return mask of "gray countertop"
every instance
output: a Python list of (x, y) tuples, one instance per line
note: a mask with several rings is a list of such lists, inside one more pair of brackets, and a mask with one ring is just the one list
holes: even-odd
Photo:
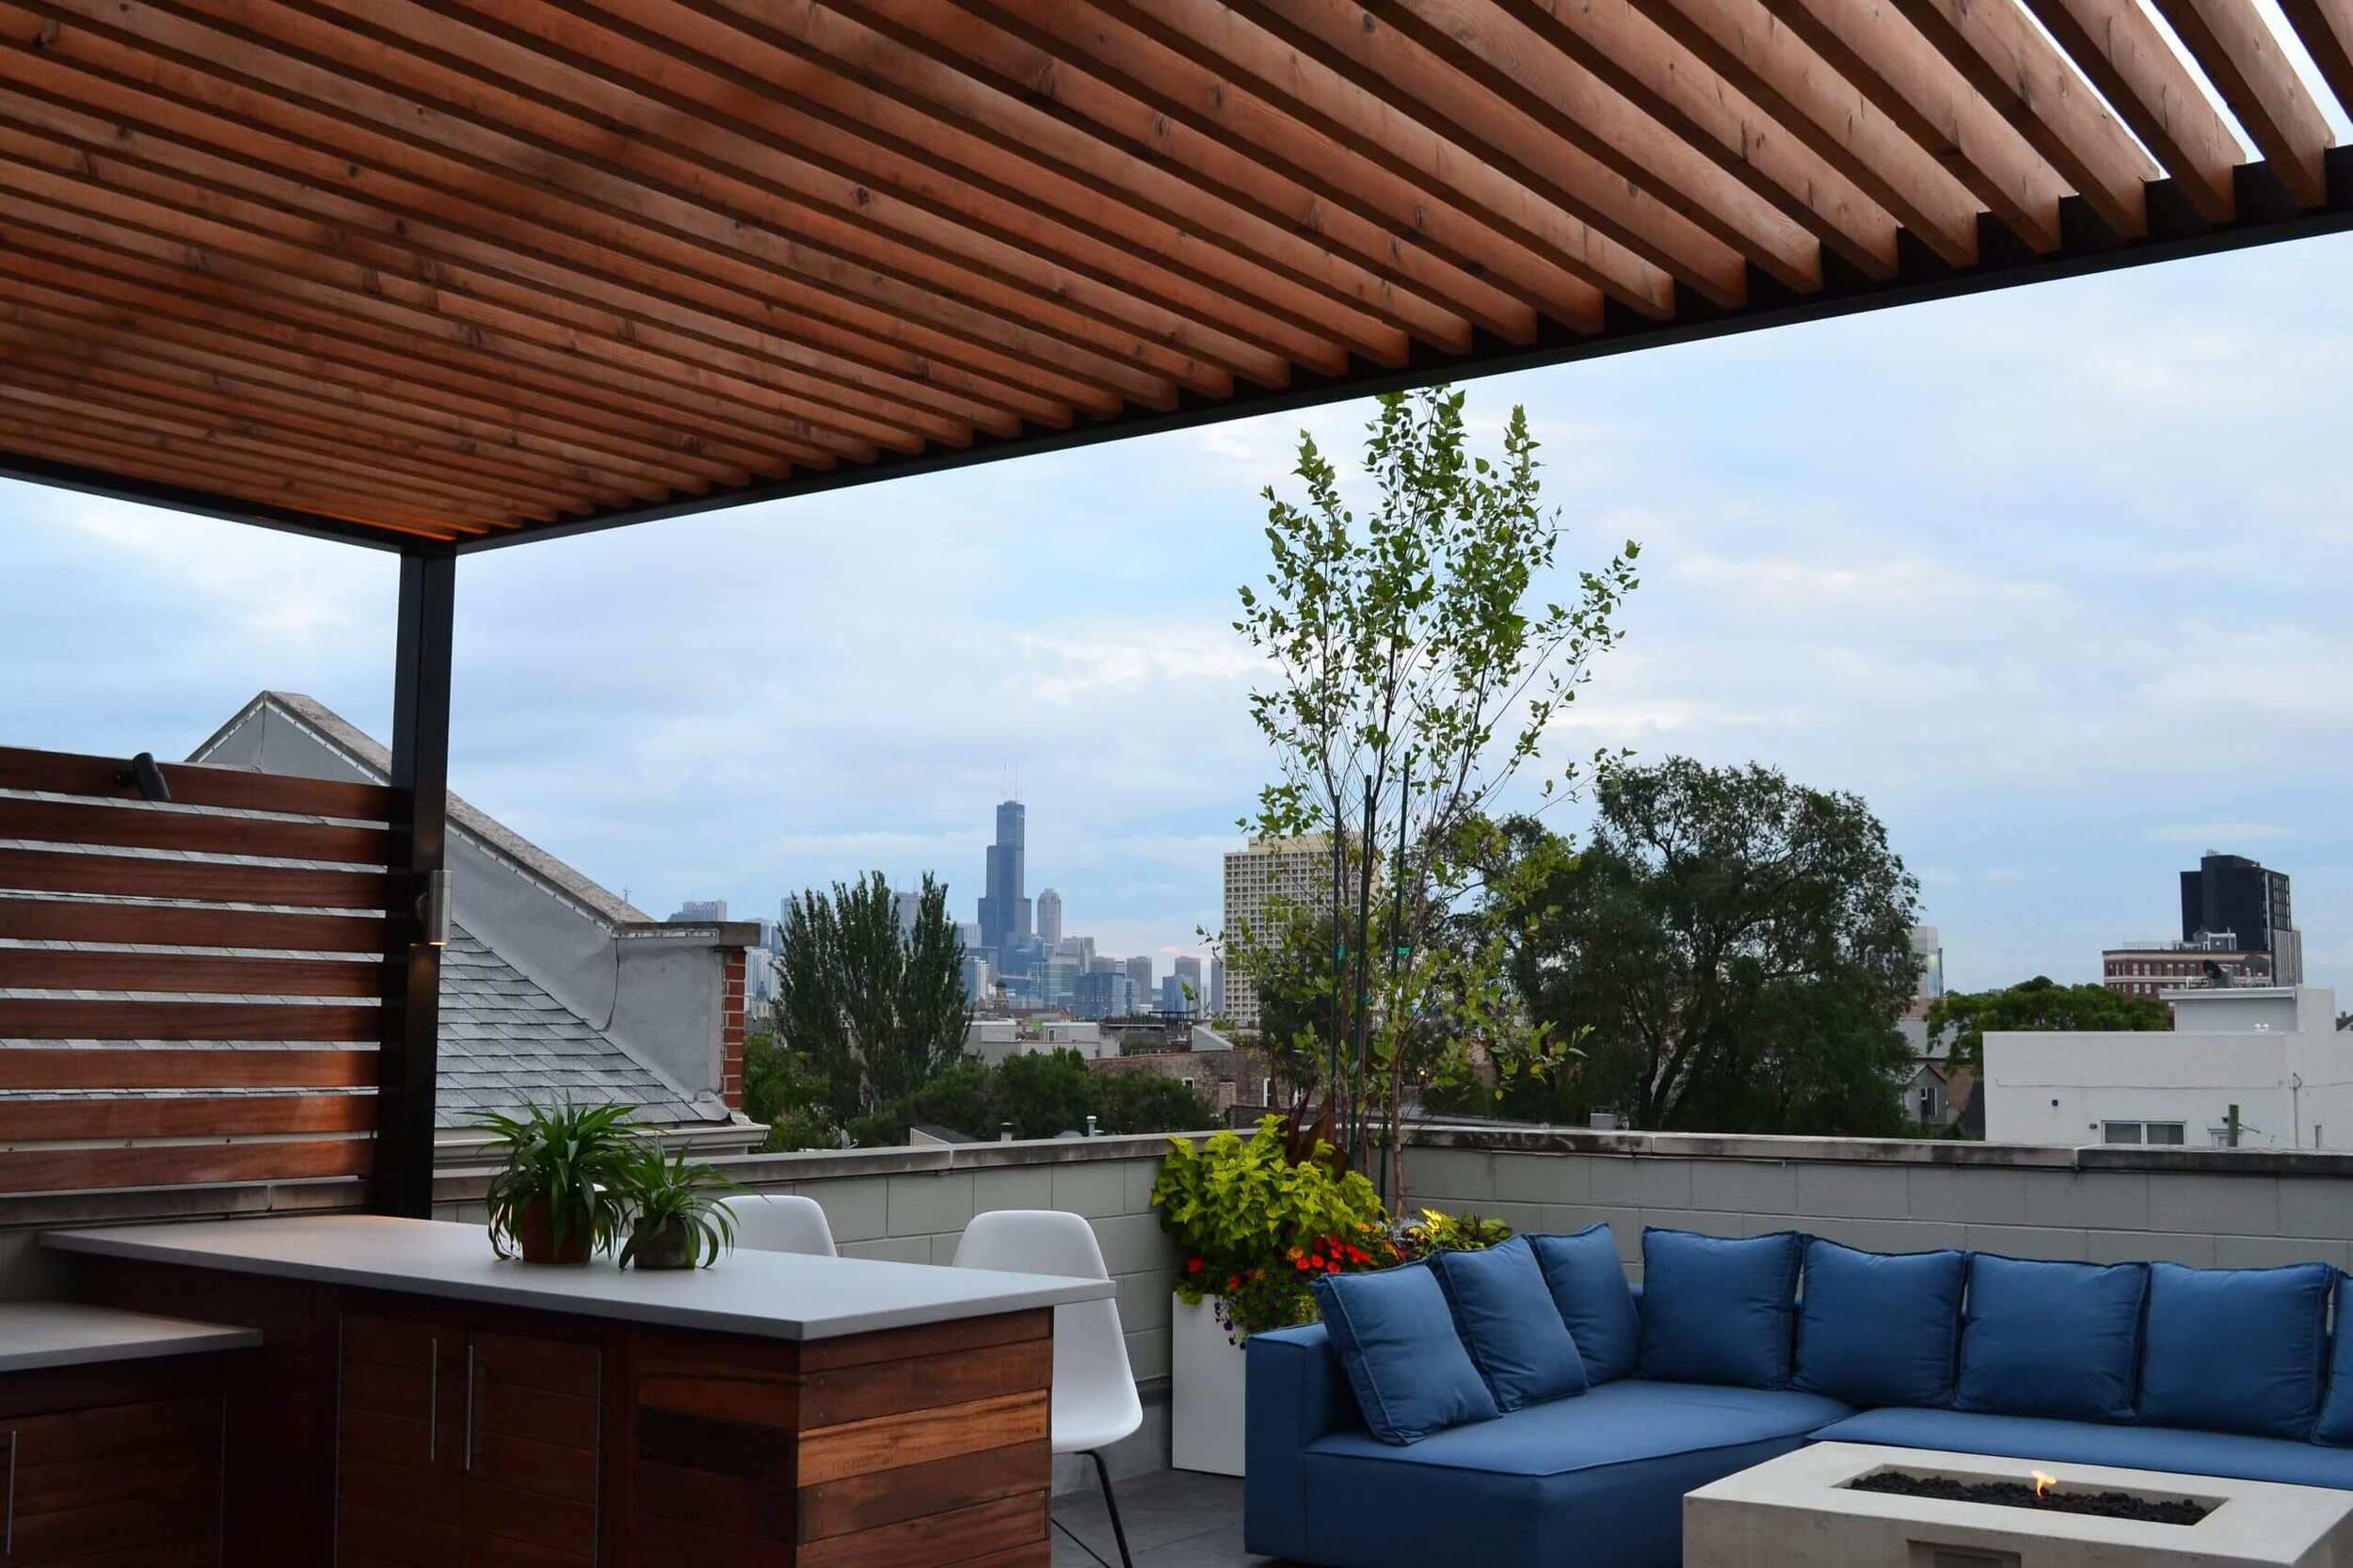
[(262, 1344), (259, 1331), (66, 1302), (31, 1301), (0, 1303), (0, 1372), (5, 1372), (249, 1348)]
[(520, 1308), (793, 1340), (824, 1338), (1109, 1298), (1114, 1288), (1107, 1281), (735, 1250), (709, 1270), (650, 1272), (619, 1270), (606, 1257), (583, 1267), (536, 1266), (494, 1257), (484, 1226), (363, 1215), (325, 1215), (174, 1224), (45, 1233), (44, 1245), (75, 1252), (475, 1302)]

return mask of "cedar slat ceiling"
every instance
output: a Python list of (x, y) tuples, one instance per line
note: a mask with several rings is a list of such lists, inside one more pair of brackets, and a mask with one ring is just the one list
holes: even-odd
[[(0, 0), (0, 472), (369, 542), (462, 550), (1400, 385), (2347, 227), (2353, 197), (2323, 109), (2248, 0)], [(2353, 94), (2353, 0), (2285, 0), (2283, 11), (2330, 94)]]

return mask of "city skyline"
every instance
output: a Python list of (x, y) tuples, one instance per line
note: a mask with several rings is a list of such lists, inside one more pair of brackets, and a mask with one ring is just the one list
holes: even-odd
[[(1920, 920), (1942, 927), (1954, 988), (2097, 978), (2104, 948), (2177, 925), (2173, 877), (2208, 847), (2291, 870), (2308, 977), (2353, 994), (2353, 831), (2336, 800), (2353, 762), (2353, 634), (2335, 604), (2353, 544), (2341, 506), (2353, 464), (2329, 416), (2337, 368), (2353, 349), (2353, 305), (2322, 285), (2353, 260), (2353, 238), (2335, 238), (1489, 379), (1467, 388), (1480, 440), (1526, 402), (1574, 569), (1629, 536), (1645, 547), (1622, 643), (1555, 735), (1556, 759), (1608, 746), (1780, 767), (1802, 784), (1863, 795), (1924, 888)], [(992, 465), (471, 559), (462, 567), (452, 760), (457, 791), (660, 916), (692, 896), (769, 910), (781, 894), (883, 869), (903, 886), (927, 866), (945, 872), (959, 920), (970, 918), (1006, 760), (1019, 757), (1032, 874), (1110, 953), (1194, 950), (1219, 916), (1219, 864), (1273, 768), (1245, 707), (1258, 668), (1231, 630), (1236, 586), (1264, 575), (1262, 485), (1283, 484), (1303, 424), (1346, 467), (1357, 460), (1365, 404)], [(10, 570), (0, 584), (0, 653), (21, 676), (0, 698), (0, 734), (13, 744), (183, 756), (214, 714), (266, 687), (308, 691), (366, 727), (387, 728), (392, 569), (380, 556), (53, 490), (6, 485)], [(2298, 483), (2245, 487), (2210, 460), (2220, 450), (2299, 453)], [(1834, 464), (1812, 437), (1848, 431)], [(1551, 819), (1576, 831), (1588, 808), (1573, 802)]]

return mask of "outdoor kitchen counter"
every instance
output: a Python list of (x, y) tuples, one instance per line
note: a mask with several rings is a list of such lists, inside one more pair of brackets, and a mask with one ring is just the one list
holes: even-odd
[(260, 1331), (250, 1398), (229, 1407), (226, 1560), (245, 1568), (447, 1568), (454, 1562), (554, 1568), (666, 1568), (756, 1562), (775, 1568), (1047, 1568), (1054, 1307), (1111, 1295), (1110, 1282), (736, 1250), (709, 1270), (640, 1272), (601, 1258), (581, 1268), (498, 1260), (483, 1227), (386, 1217), (310, 1215), (48, 1233), (72, 1299), (119, 1308), (163, 1310)]
[(44, 1245), (72, 1252), (681, 1328), (792, 1340), (817, 1340), (1110, 1297), (1111, 1282), (736, 1249), (708, 1270), (660, 1272), (617, 1269), (606, 1257), (580, 1267), (529, 1265), (494, 1256), (483, 1226), (360, 1214), (191, 1223), (46, 1233)]

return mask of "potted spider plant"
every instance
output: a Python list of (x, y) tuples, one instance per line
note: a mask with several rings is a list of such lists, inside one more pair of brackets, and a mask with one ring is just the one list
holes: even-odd
[(620, 1267), (646, 1270), (680, 1270), (709, 1266), (734, 1244), (733, 1212), (719, 1201), (725, 1192), (742, 1190), (740, 1185), (705, 1163), (689, 1163), (682, 1148), (666, 1160), (658, 1146), (646, 1144), (631, 1155), (621, 1176), (630, 1231), (617, 1257)]
[(491, 1152), (501, 1162), (486, 1192), (490, 1240), (500, 1258), (520, 1256), (526, 1263), (579, 1265), (616, 1240), (624, 1215), (625, 1179), (640, 1138), (624, 1124), (636, 1108), (622, 1104), (579, 1105), (568, 1101), (558, 1107), (531, 1107), (521, 1119), (493, 1112), (476, 1119), (472, 1129), (491, 1134)]

